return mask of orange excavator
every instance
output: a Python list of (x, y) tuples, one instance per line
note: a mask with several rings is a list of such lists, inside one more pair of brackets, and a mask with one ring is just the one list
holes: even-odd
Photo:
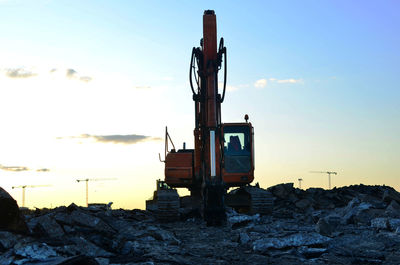
[[(272, 198), (268, 192), (258, 187), (249, 185), (254, 179), (254, 132), (252, 124), (248, 120), (248, 115), (245, 115), (245, 122), (227, 123), (221, 123), (221, 104), (225, 99), (227, 68), (227, 51), (222, 37), (217, 47), (217, 35), (216, 16), (214, 10), (205, 10), (203, 17), (203, 37), (200, 41), (200, 47), (193, 48), (191, 58), (189, 76), (195, 109), (194, 149), (185, 149), (185, 143), (183, 149), (176, 150), (166, 128), (165, 139), (165, 171), (165, 180), (157, 180), (157, 189), (154, 193), (153, 199), (146, 202), (146, 207), (153, 210), (157, 213), (160, 220), (170, 220), (179, 217), (180, 200), (175, 188), (189, 188), (192, 205), (197, 205), (208, 225), (218, 225), (224, 223), (226, 219), (225, 206), (229, 206), (242, 211), (258, 212), (262, 213), (270, 211), (272, 206)], [(222, 93), (219, 93), (218, 84), (218, 71), (224, 68)], [(233, 187), (239, 188), (227, 194), (227, 190)], [(172, 150), (168, 150), (169, 141), (173, 146)]]

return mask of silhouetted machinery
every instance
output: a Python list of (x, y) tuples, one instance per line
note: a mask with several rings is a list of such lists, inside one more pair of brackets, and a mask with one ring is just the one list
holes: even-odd
[[(269, 192), (258, 187), (248, 185), (254, 180), (254, 129), (245, 114), (245, 122), (221, 123), (221, 104), (224, 100), (226, 88), (226, 59), (227, 51), (222, 37), (217, 48), (216, 16), (213, 10), (205, 10), (203, 17), (203, 37), (200, 42), (200, 47), (193, 48), (192, 52), (189, 75), (195, 108), (194, 149), (174, 149), (168, 150), (168, 142), (172, 142), (167, 130), (165, 137), (165, 161), (165, 179), (157, 181), (157, 189), (154, 193), (153, 199), (146, 202), (147, 209), (154, 209), (161, 220), (178, 218), (179, 196), (174, 188), (186, 188), (190, 190), (190, 199), (193, 205), (198, 206), (204, 218), (209, 225), (217, 225), (226, 221), (225, 204), (241, 211), (266, 213), (271, 210), (273, 201)], [(218, 71), (224, 67), (224, 77), (222, 95), (218, 89)], [(227, 190), (232, 187), (242, 187), (231, 192), (227, 195)]]

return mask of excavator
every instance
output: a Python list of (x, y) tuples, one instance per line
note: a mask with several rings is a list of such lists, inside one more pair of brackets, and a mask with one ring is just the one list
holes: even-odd
[[(264, 214), (271, 211), (273, 202), (272, 197), (269, 192), (256, 186), (249, 185), (254, 179), (254, 129), (246, 113), (245, 122), (221, 123), (221, 104), (225, 100), (227, 69), (227, 51), (222, 37), (217, 46), (217, 33), (216, 16), (214, 10), (205, 10), (203, 17), (203, 37), (200, 41), (200, 47), (193, 47), (190, 63), (189, 77), (191, 89), (193, 96), (195, 117), (194, 140), (194, 149), (186, 149), (185, 144), (182, 149), (176, 150), (166, 127), (165, 136), (165, 160), (159, 160), (165, 163), (165, 179), (157, 181), (157, 187), (152, 199), (146, 201), (146, 209), (155, 211), (159, 219), (165, 221), (175, 220), (179, 218), (179, 207), (183, 201), (177, 193), (176, 188), (187, 188), (190, 192), (189, 200), (191, 205), (198, 208), (207, 225), (220, 225), (226, 222), (226, 205), (242, 212), (259, 213)], [(224, 69), (221, 93), (218, 88), (218, 71)], [(237, 189), (227, 193), (228, 189), (237, 187)], [(173, 149), (169, 150), (168, 145), (171, 141)]]

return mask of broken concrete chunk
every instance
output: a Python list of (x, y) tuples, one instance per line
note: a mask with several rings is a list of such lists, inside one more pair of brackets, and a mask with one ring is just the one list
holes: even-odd
[(388, 221), (389, 229), (392, 231), (396, 231), (396, 229), (400, 227), (400, 218), (389, 218)]
[(320, 218), (315, 227), (316, 232), (324, 236), (331, 236), (334, 229), (333, 226), (328, 223), (325, 219), (326, 218)]
[(396, 191), (393, 189), (388, 189), (387, 191), (386, 189), (383, 195), (382, 200), (388, 203), (394, 200), (395, 201), (400, 204), (400, 193)]
[(239, 215), (234, 215), (229, 217), (227, 221), (231, 224), (232, 228), (236, 228), (245, 226), (251, 222), (259, 221), (260, 220), (260, 216), (259, 214), (251, 215), (245, 215), (237, 214)]
[(23, 218), (22, 214), (20, 214), (19, 208), (16, 201), (9, 195), (9, 193), (0, 187), (0, 229), (17, 232), (24, 233), (28, 232), (27, 226)]
[(25, 245), (16, 249), (14, 249), (15, 254), (16, 254), (22, 257), (29, 258), (29, 260), (38, 261), (45, 261), (49, 259), (51, 257), (56, 257), (58, 256), (56, 252), (53, 248), (49, 246), (45, 243), (36, 243), (34, 242), (27, 245)]
[(73, 211), (70, 215), (70, 217), (72, 221), (75, 225), (78, 225), (91, 228), (101, 233), (103, 233), (107, 235), (113, 235), (116, 231), (113, 229), (106, 223), (99, 218), (85, 213), (82, 211)]
[(121, 250), (121, 254), (125, 255), (137, 253), (139, 252), (140, 244), (136, 241), (126, 241)]
[(84, 255), (91, 257), (111, 257), (112, 255), (111, 253), (99, 247), (87, 240), (82, 237), (75, 237), (71, 239), (74, 243), (74, 245), (73, 246), (78, 253)]
[(398, 203), (394, 200), (393, 199), (387, 207), (385, 211), (386, 215), (390, 217), (396, 218), (400, 218), (400, 204)]
[(43, 235), (51, 237), (60, 237), (64, 235), (64, 232), (60, 225), (52, 218), (48, 215), (45, 215), (33, 218), (28, 222), (28, 226), (31, 233), (34, 234)]
[(299, 253), (307, 258), (313, 258), (318, 257), (322, 254), (326, 252), (327, 252), (327, 248), (316, 248), (304, 246), (302, 246), (298, 248), (298, 251)]
[(280, 184), (273, 186), (267, 189), (273, 194), (273, 195), (281, 199), (285, 199), (286, 198), (291, 194), (293, 194), (294, 189), (293, 187), (293, 183), (283, 183), (285, 184)]
[(293, 234), (286, 237), (276, 238), (264, 238), (257, 240), (253, 243), (253, 250), (262, 253), (272, 248), (276, 249), (280, 249), (288, 247), (308, 246), (313, 245), (320, 245), (325, 244), (331, 240), (331, 238), (323, 236), (319, 234), (315, 233), (296, 233), (298, 234)]
[(308, 208), (311, 204), (310, 200), (306, 199), (302, 199), (298, 201), (295, 204), (297, 208), (301, 209), (305, 210), (304, 209)]
[(379, 217), (380, 218), (375, 218), (371, 220), (371, 227), (378, 229), (387, 229), (388, 227), (388, 220), (387, 218)]
[(248, 234), (244, 232), (241, 232), (239, 235), (239, 240), (240, 244), (246, 245), (247, 244), (251, 241), (251, 240)]

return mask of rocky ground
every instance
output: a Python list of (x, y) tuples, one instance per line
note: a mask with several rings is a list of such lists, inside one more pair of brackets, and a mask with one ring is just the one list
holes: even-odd
[(67, 207), (60, 207), (51, 210), (43, 209), (22, 215), (12, 198), (0, 187), (0, 264), (175, 264), (400, 264), (400, 194), (390, 187), (357, 185), (330, 190), (316, 189), (301, 190), (293, 188), (293, 183), (276, 185), (269, 188), (275, 199), (275, 205), (272, 214), (264, 216), (239, 214), (228, 208), (228, 225), (221, 227), (207, 227), (201, 219), (193, 217), (173, 223), (159, 223), (150, 212), (138, 210), (119, 210), (82, 208), (73, 204)]

